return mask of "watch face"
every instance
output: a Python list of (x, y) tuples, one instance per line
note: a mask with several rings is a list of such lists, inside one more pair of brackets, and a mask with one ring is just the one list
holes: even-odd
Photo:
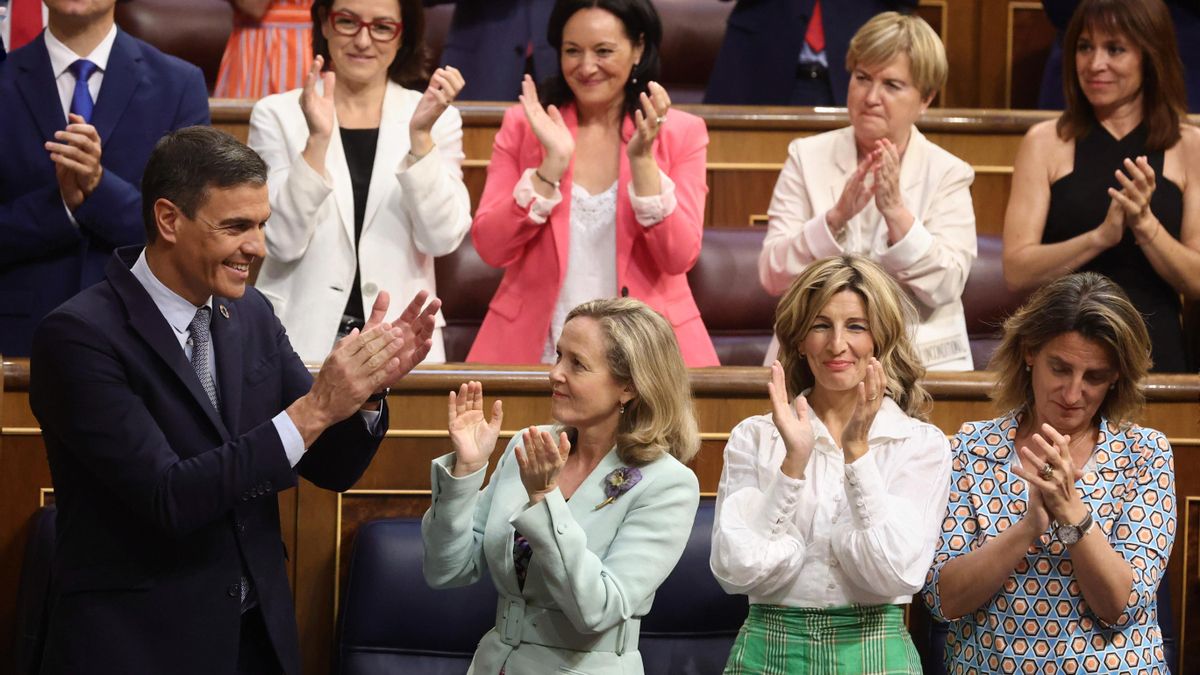
[(1055, 537), (1065, 545), (1071, 545), (1077, 543), (1080, 539), (1082, 534), (1080, 528), (1074, 525), (1058, 525), (1055, 530)]

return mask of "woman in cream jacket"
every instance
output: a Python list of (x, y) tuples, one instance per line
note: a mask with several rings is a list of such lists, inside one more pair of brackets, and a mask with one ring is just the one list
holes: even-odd
[[(891, 12), (880, 14), (863, 26), (852, 40), (846, 61), (851, 73), (848, 99), (849, 127), (793, 141), (769, 207), (769, 228), (759, 262), (760, 279), (767, 292), (778, 296), (813, 260), (843, 254), (861, 255), (881, 264), (915, 303), (920, 318), (915, 341), (924, 366), (931, 370), (970, 370), (973, 366), (961, 296), (977, 253), (975, 223), (970, 188), (975, 174), (967, 164), (926, 139), (914, 126), (946, 79), (947, 65), (943, 45), (930, 27), (919, 18)], [(774, 343), (766, 363), (775, 359)]]

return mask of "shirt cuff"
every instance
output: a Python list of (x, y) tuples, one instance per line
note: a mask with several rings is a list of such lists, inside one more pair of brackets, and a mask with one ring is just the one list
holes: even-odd
[(655, 195), (639, 196), (635, 194), (632, 181), (626, 186), (633, 211), (638, 222), (645, 228), (649, 228), (661, 222), (673, 213), (677, 205), (674, 183), (668, 175), (660, 169), (660, 194)]
[(368, 410), (360, 409), (359, 413), (365, 424), (368, 431), (369, 432), (374, 435), (377, 430), (382, 412), (382, 407), (378, 410)]
[(524, 209), (528, 209), (528, 216), (531, 221), (537, 224), (545, 224), (551, 212), (562, 200), (562, 195), (558, 187), (555, 188), (553, 196), (549, 198), (545, 198), (536, 192), (532, 184), (533, 176), (536, 169), (531, 168), (525, 170), (514, 188), (513, 197), (517, 204)]
[(797, 504), (801, 490), (805, 484), (804, 480), (792, 478), (782, 472), (778, 471), (774, 480), (766, 491), (763, 507), (767, 526), (767, 533), (770, 538), (776, 538), (785, 533), (794, 518)]
[(79, 224), (68, 205), (66, 204), (65, 199), (61, 199), (65, 211), (67, 215), (69, 222), (77, 229), (79, 228)]
[(282, 411), (272, 419), (290, 464), (294, 468), (303, 457), (307, 449), (304, 447), (303, 439), (295, 425), (286, 412)]
[(854, 462), (845, 465), (845, 473), (844, 486), (848, 499), (852, 520), (858, 530), (869, 529), (887, 519), (887, 493), (883, 480), (873, 459), (869, 452)]
[(889, 272), (893, 274), (908, 269), (924, 256), (932, 246), (933, 240), (932, 236), (919, 218), (914, 217), (913, 223), (908, 233), (899, 241), (881, 253), (879, 257), (880, 264)]
[(830, 230), (826, 218), (826, 213), (822, 212), (817, 215), (804, 224), (802, 234), (814, 259), (840, 255), (844, 252), (842, 247)]

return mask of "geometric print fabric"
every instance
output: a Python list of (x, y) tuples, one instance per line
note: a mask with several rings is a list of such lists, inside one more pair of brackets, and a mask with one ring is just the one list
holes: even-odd
[[(1089, 536), (1103, 535), (1135, 572), (1130, 600), (1118, 622), (1108, 627), (1091, 613), (1075, 579), (1069, 551), (1047, 531), (1032, 546), (996, 596), (972, 614), (949, 622), (945, 661), (949, 673), (1167, 673), (1156, 612), (1156, 594), (1175, 537), (1176, 519), (1173, 461), (1170, 445), (1159, 431), (1134, 425), (1121, 429), (1102, 419), (1093, 468), (1077, 484), (1098, 526)], [(1019, 418), (1009, 415), (992, 420), (965, 424), (952, 441), (954, 455), (950, 499), (939, 546), (922, 595), (934, 616), (945, 621), (936, 589), (941, 568), (950, 558), (973, 551), (1019, 520), (1026, 510), (1025, 482), (1010, 470)]]

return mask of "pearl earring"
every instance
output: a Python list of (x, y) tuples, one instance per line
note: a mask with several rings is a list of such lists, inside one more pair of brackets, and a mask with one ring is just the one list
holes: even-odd
[(624, 414), (626, 408), (624, 403), (621, 403), (619, 409), (619, 414)]

